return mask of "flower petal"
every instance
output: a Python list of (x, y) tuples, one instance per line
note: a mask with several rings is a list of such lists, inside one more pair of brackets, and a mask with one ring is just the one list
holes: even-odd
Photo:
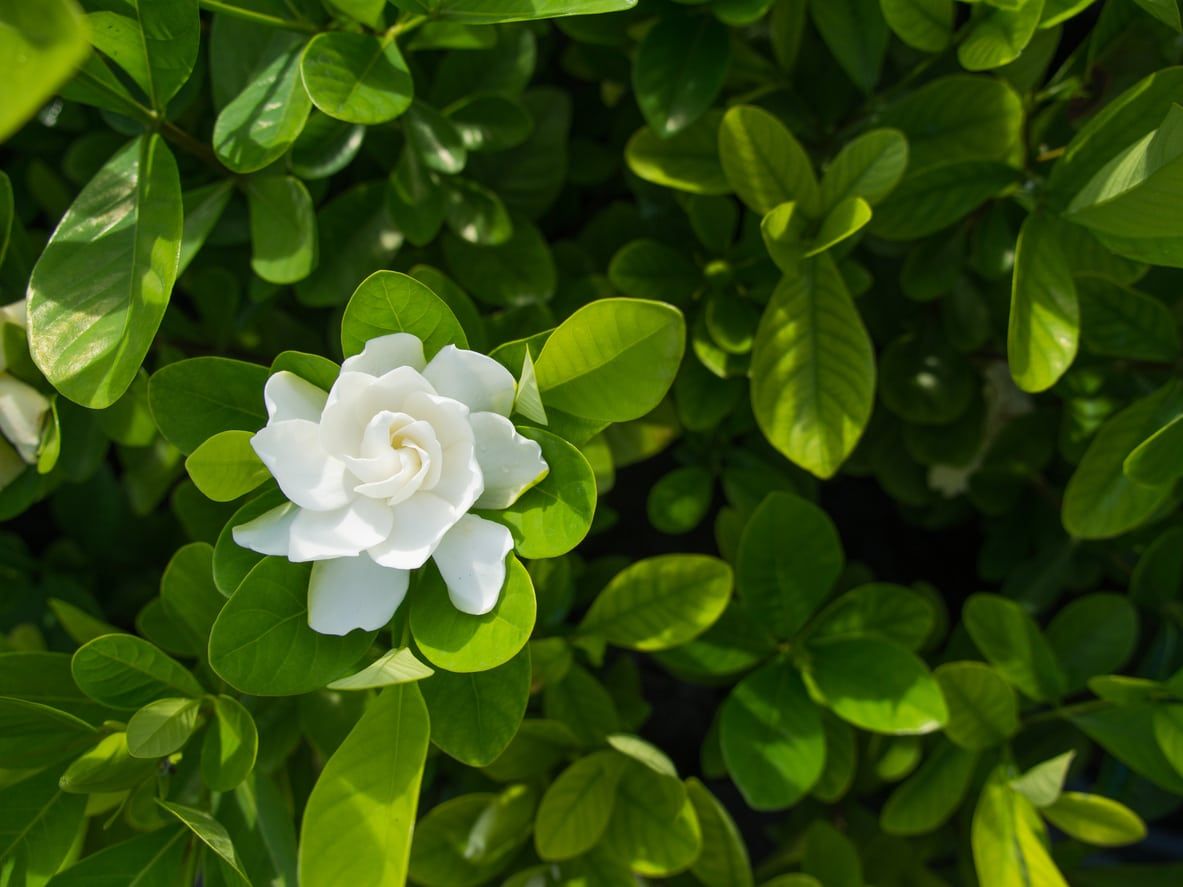
[(393, 525), (387, 538), (367, 548), (372, 559), (383, 566), (401, 569), (414, 569), (422, 566), (435, 550), (440, 541), (463, 514), (463, 510), (433, 493), (421, 491), (392, 508)]
[(354, 497), (346, 485), (347, 471), (344, 463), (326, 453), (321, 444), (320, 427), (315, 423), (301, 418), (268, 424), (251, 438), (251, 445), (274, 477), (287, 498), (303, 508), (324, 511), (340, 508)]
[(391, 509), (385, 503), (363, 497), (359, 497), (344, 507), (331, 511), (318, 511), (302, 510), (293, 522), (291, 529), (289, 559), (296, 562), (311, 561), (354, 556), (389, 536), (393, 518)]
[(489, 411), (508, 416), (512, 408), (515, 390), (514, 378), (507, 369), (490, 357), (450, 345), (444, 347), (428, 364), (423, 374), (439, 394), (463, 402), (474, 412)]
[(289, 553), (291, 525), (299, 513), (299, 508), (290, 502), (272, 509), (245, 523), (232, 528), (233, 540), (240, 546), (267, 555), (287, 557)]
[(342, 372), (330, 392), (321, 418), (320, 431), (322, 444), (328, 453), (338, 456), (359, 456), (366, 429), (375, 416), (384, 411), (395, 413), (404, 412), (404, 404), (410, 396), (416, 393), (435, 394), (430, 384), (416, 369), (408, 366), (398, 368), (377, 379), (364, 373)]
[(407, 333), (394, 333), (369, 340), (361, 353), (348, 358), (342, 363), (342, 371), (365, 373), (378, 378), (397, 367), (410, 366), (417, 370), (422, 370), (426, 363), (421, 341), (414, 335)]
[(279, 371), (268, 378), (264, 391), (264, 398), (270, 422), (276, 422), (297, 419), (318, 422), (327, 398), (327, 393), (318, 387), (289, 371)]
[(423, 393), (407, 397), (407, 407), (416, 417), (430, 424), (442, 447), (442, 463), (432, 486), (425, 482), (423, 488), (450, 502), (461, 512), (468, 511), (483, 492), (484, 482), (475, 453), (475, 438), (468, 409), (464, 404), (452, 399)]
[(484, 478), (484, 491), (475, 504), (477, 508), (502, 509), (511, 505), (527, 490), (545, 477), (549, 469), (543, 458), (540, 445), (518, 433), (509, 419), (492, 412), (479, 412), (471, 415), (470, 420), (476, 439), (476, 455)]
[(449, 531), (434, 552), (433, 558), (447, 586), (450, 600), (459, 611), (473, 615), (482, 615), (492, 610), (496, 604), (505, 581), (506, 571), (505, 558), (512, 549), (513, 541), (509, 530), (500, 524), (469, 514), (461, 518)]
[(344, 635), (355, 629), (374, 631), (383, 627), (392, 617), (404, 598), (408, 587), (409, 574), (405, 571), (386, 568), (376, 564), (367, 556), (339, 558), (317, 562), (312, 569), (308, 592), (308, 625), (321, 634)]
[(0, 373), (0, 432), (12, 444), (26, 464), (35, 462), (41, 436), (41, 429), (45, 415), (49, 408), (49, 401), (36, 389), (6, 373)]

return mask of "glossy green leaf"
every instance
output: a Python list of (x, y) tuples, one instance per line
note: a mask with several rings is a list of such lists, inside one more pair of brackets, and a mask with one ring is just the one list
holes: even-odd
[(1080, 334), (1080, 307), (1071, 270), (1059, 246), (1056, 223), (1046, 216), (1030, 215), (1021, 229), (1016, 251), (1008, 334), (1008, 359), (1013, 377), (1021, 389), (1031, 392), (1039, 392), (1051, 387), (1070, 366), (1076, 355)]
[(1035, 765), (1024, 773), (1010, 780), (1009, 785), (1037, 807), (1045, 808), (1055, 803), (1062, 793), (1065, 780), (1076, 754), (1074, 750), (1069, 751)]
[(55, 771), (47, 770), (6, 784), (0, 791), (0, 869), (15, 875), (9, 882), (28, 884), (44, 884), (68, 859), (84, 821), (86, 799), (59, 790)]
[(900, 181), (908, 164), (909, 150), (907, 140), (900, 131), (892, 129), (876, 129), (865, 133), (846, 144), (825, 170), (821, 184), (821, 206), (829, 212), (840, 203), (853, 197), (861, 198), (872, 206), (885, 199)]
[(300, 58), (300, 72), (303, 84), (313, 104), (328, 116), (351, 123), (370, 125), (386, 122), (402, 114), (410, 104), (413, 93), (411, 74), (393, 37), (340, 31), (317, 34), (305, 47)]
[(544, 302), (551, 298), (556, 286), (556, 267), (549, 247), (536, 227), (522, 218), (514, 218), (512, 233), (508, 240), (494, 244), (475, 244), (453, 235), (443, 238), (444, 255), (451, 273), (461, 285), (477, 299), (490, 304), (504, 306), (529, 305)]
[(930, 167), (908, 175), (886, 200), (877, 209), (870, 227), (871, 233), (889, 240), (909, 240), (924, 237), (946, 228), (970, 214), (989, 199), (1000, 194), (1016, 181), (1018, 171), (1004, 164), (984, 161), (968, 161)]
[(953, 34), (954, 14), (954, 0), (880, 0), (881, 9), (888, 25), (894, 34), (911, 47), (928, 52), (939, 52), (947, 46)]
[(157, 800), (159, 806), (186, 826), (218, 859), (220, 872), (233, 883), (250, 884), (242, 870), (235, 847), (224, 826), (208, 812), (172, 802)]
[(179, 0), (163, 3), (146, 0), (96, 0), (87, 3), (92, 45), (122, 68), (149, 98), (153, 107), (162, 111), (190, 76), (197, 58), (200, 33), (200, 24), (197, 0)]
[(618, 784), (628, 761), (613, 751), (598, 751), (577, 760), (561, 773), (550, 785), (541, 799), (535, 824), (534, 841), (539, 856), (546, 860), (570, 859), (587, 851), (599, 841), (612, 815)]
[[(869, 583), (855, 588), (843, 594), (819, 614), (809, 630), (809, 638), (841, 637), (876, 637), (897, 643), (914, 651), (918, 650), (931, 635), (935, 622), (934, 608), (930, 599), (922, 593), (906, 587), (887, 583)], [(798, 560), (793, 569), (799, 569)]]
[[(306, 884), (334, 883), (343, 880), (360, 884), (405, 883), (420, 784), (428, 748), (430, 725), (427, 709), (416, 685), (400, 685), (385, 688), (325, 765), (309, 797), (302, 824), (299, 857), (300, 882)], [(372, 830), (375, 823), (382, 824), (378, 831)]]
[(975, 751), (995, 747), (1018, 731), (1018, 701), (1011, 687), (1001, 675), (990, 666), (983, 663), (966, 661), (946, 663), (936, 668), (934, 675), (941, 689), (949, 711), (949, 718), (944, 730), (949, 739), (960, 747)]
[(637, 0), (406, 0), (408, 7), (416, 11), (430, 12), (435, 16), (457, 22), (486, 25), (503, 22), (525, 21), (563, 16), (595, 14), (627, 10), (636, 5)]
[[(634, 763), (626, 768), (617, 787), (617, 800), (603, 840), (603, 847), (610, 856), (625, 860), (632, 871), (649, 878), (669, 877), (687, 869), (700, 856), (702, 844), (701, 829), (693, 806), (681, 786), (673, 777), (657, 774), (652, 770)], [(668, 786), (675, 787), (677, 794), (665, 791)], [(669, 799), (681, 801), (670, 808)]]
[(958, 47), (958, 59), (964, 68), (971, 71), (989, 70), (1000, 67), (1017, 59), (1034, 35), (1043, 11), (1043, 0), (1023, 0), (1004, 9), (1001, 4), (986, 7), (985, 12), (973, 21), (967, 34)]
[(445, 345), (453, 344), (464, 349), (468, 344), (463, 330), (452, 311), (431, 289), (414, 278), (400, 272), (378, 271), (369, 276), (357, 287), (346, 306), (341, 328), (342, 349), (347, 357), (360, 353), (369, 339), (396, 332), (410, 332), (422, 341), (428, 360)]
[[(915, 772), (895, 789), (884, 804), (880, 818), (880, 825), (887, 834), (907, 836), (925, 834), (938, 828), (952, 816), (965, 797), (977, 762), (977, 754), (948, 743), (942, 743), (934, 748)], [(951, 702), (951, 724), (955, 716), (954, 707)]]
[(619, 291), (632, 297), (683, 304), (703, 285), (703, 275), (699, 268), (679, 250), (651, 239), (639, 239), (626, 244), (613, 257), (608, 270), (609, 279)]
[[(158, 135), (138, 138), (116, 153), (79, 194), (46, 246), (29, 282), (29, 334), (31, 355), (50, 383), (73, 401), (94, 409), (110, 406), (124, 393), (138, 372), (164, 314), (177, 273), (182, 225), (181, 189), (175, 160)], [(106, 274), (94, 274), (95, 265), (108, 269)]]
[(1056, 867), (1046, 847), (1046, 832), (1033, 806), (1021, 795), (1010, 788), (1003, 767), (999, 767), (992, 774), (982, 790), (973, 815), (971, 838), (974, 864), (980, 881), (1001, 887), (1032, 887), (1046, 885), (1050, 887), (1066, 887), (1067, 883)]
[(330, 682), (327, 688), (335, 690), (361, 690), (376, 689), (391, 685), (417, 681), (427, 678), (434, 673), (432, 669), (418, 660), (409, 648), (400, 648), (391, 650), (360, 671), (352, 675)]
[(232, 430), (219, 433), (205, 440), (185, 461), (186, 470), (196, 486), (206, 497), (219, 502), (230, 502), (255, 489), (271, 477), (270, 473), (249, 444), (253, 433), (240, 430)]
[(646, 35), (639, 45), (632, 69), (633, 89), (640, 107), (651, 128), (660, 136), (666, 137), (683, 130), (698, 119), (712, 104), (726, 76), (730, 52), (729, 36), (726, 28), (712, 18), (704, 16), (699, 18), (679, 17), (662, 18)]
[(313, 271), (319, 261), (319, 254), (315, 213), (311, 197), (301, 181), (291, 176), (259, 175), (248, 180), (246, 187), (250, 217), (252, 250), (251, 267), (258, 276), (271, 283), (288, 284), (303, 280)]
[(166, 365), (151, 376), (148, 393), (152, 413), (163, 435), (183, 452), (191, 453), (209, 438), (228, 430), (256, 431), (266, 423), (267, 415), (263, 399), (263, 387), (268, 376), (267, 368), (258, 365), (219, 357), (197, 357)]
[(215, 791), (228, 792), (239, 786), (249, 775), (255, 763), (258, 747), (258, 732), (252, 715), (241, 703), (229, 696), (219, 695), (213, 699), (212, 721), (206, 730), (201, 750), (201, 770), (203, 782)]
[(415, 826), (410, 862), (411, 882), (428, 887), (456, 887), (486, 883), (505, 867), (514, 853), (528, 839), (536, 798), (535, 792), (525, 786), (515, 786), (498, 795), (481, 792), (461, 795), (436, 805)]
[(37, 702), (0, 697), (0, 767), (16, 770), (40, 768), (62, 760), (80, 751), (97, 740), (98, 735), (91, 725), (68, 713)]
[(72, 672), (77, 685), (93, 699), (114, 708), (135, 710), (161, 697), (180, 695), (199, 698), (203, 692), (202, 687), (188, 670), (146, 640), (126, 634), (106, 634), (86, 643), (75, 652), (72, 661)]
[(967, 601), (963, 613), (964, 624), (976, 646), (1006, 680), (1030, 698), (1042, 701), (1054, 700), (1063, 694), (1067, 687), (1066, 676), (1051, 647), (1033, 619), (1019, 604), (995, 594), (975, 594)]
[(1146, 837), (1147, 829), (1140, 817), (1126, 806), (1114, 800), (1097, 795), (1066, 791), (1057, 801), (1043, 811), (1044, 816), (1057, 828), (1076, 839), (1092, 845), (1105, 847), (1122, 846), (1138, 842)]
[(17, 2), (6, 2), (0, 10), (0, 57), (6, 59), (6, 99), (0, 111), (0, 141), (5, 140), (43, 105), (87, 55), (89, 49), (87, 20), (74, 0), (47, 0), (33, 5)]
[(1183, 451), (1183, 414), (1172, 419), (1132, 450), (1123, 463), (1123, 473), (1137, 483), (1152, 486), (1164, 485), (1183, 475), (1183, 460), (1180, 456)]
[(718, 135), (723, 114), (710, 110), (695, 122), (671, 137), (663, 139), (646, 126), (632, 136), (625, 149), (625, 159), (631, 171), (645, 181), (691, 193), (714, 195), (731, 193), (732, 189), (721, 165)]
[[(155, 830), (103, 848), (61, 871), (48, 882), (51, 887), (154, 887), (175, 883), (181, 875), (188, 831), (180, 826)], [(134, 880), (128, 881), (129, 873)]]
[(128, 720), (127, 735), (128, 752), (135, 758), (157, 758), (167, 756), (181, 749), (196, 729), (200, 706), (199, 700), (182, 698), (165, 698), (150, 703), (139, 710)]
[(753, 106), (735, 106), (726, 113), (719, 128), (719, 155), (727, 180), (740, 198), (756, 212), (766, 213), (782, 203), (794, 201), (808, 217), (816, 215), (820, 207), (820, 193), (811, 163), (803, 148), (786, 127), (768, 112)]
[[(1069, 691), (1083, 688), (1090, 677), (1119, 672), (1136, 650), (1139, 630), (1137, 611), (1124, 595), (1097, 593), (1076, 598), (1065, 605), (1047, 626), (1047, 639), (1064, 670)], [(1082, 644), (1079, 639), (1088, 637), (1090, 643)]]
[(887, 46), (889, 32), (877, 0), (831, 0), (831, 2), (810, 4), (810, 11), (814, 24), (828, 48), (852, 82), (863, 92), (869, 94), (876, 84)]
[(690, 869), (695, 877), (707, 887), (750, 887), (754, 882), (750, 860), (742, 835), (728, 811), (710, 791), (699, 780), (692, 778), (687, 781), (687, 794), (696, 814), (702, 834), (702, 850)]

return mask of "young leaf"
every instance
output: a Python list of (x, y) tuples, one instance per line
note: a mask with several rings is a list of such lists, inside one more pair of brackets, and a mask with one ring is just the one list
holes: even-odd
[(341, 325), (341, 340), (344, 353), (347, 357), (360, 353), (369, 339), (395, 332), (406, 332), (417, 336), (424, 344), (425, 355), (429, 360), (445, 345), (453, 344), (461, 348), (468, 348), (464, 332), (452, 311), (428, 286), (403, 273), (383, 270), (373, 273), (359, 284), (346, 306)]
[(1008, 335), (1008, 359), (1014, 381), (1026, 392), (1039, 392), (1051, 387), (1070, 366), (1076, 355), (1080, 333), (1080, 308), (1072, 273), (1059, 247), (1056, 222), (1045, 216), (1031, 214), (1023, 224), (1016, 249)]
[(1141, 841), (1146, 837), (1147, 829), (1140, 817), (1126, 806), (1114, 800), (1097, 795), (1074, 792), (1065, 792), (1051, 805), (1043, 809), (1043, 815), (1057, 828), (1074, 838), (1088, 844), (1105, 847), (1123, 846)]
[(91, 11), (88, 17), (94, 47), (121, 67), (150, 99), (153, 108), (162, 112), (190, 76), (197, 58), (201, 26), (197, 0), (171, 0), (164, 2), (149, 0), (127, 0), (123, 2), (103, 2), (87, 4)]
[(1074, 749), (1036, 765), (1023, 774), (1010, 780), (1009, 785), (1037, 807), (1046, 808), (1055, 803), (1060, 796), (1075, 755)]
[(431, 676), (434, 672), (431, 668), (419, 661), (409, 647), (391, 650), (357, 673), (331, 682), (327, 686), (329, 690), (361, 690), (376, 689), (391, 685), (417, 681)]
[(270, 473), (250, 445), (251, 432), (239, 430), (231, 430), (221, 432), (205, 440), (185, 461), (186, 470), (196, 486), (206, 497), (219, 502), (230, 502), (252, 491), (271, 477)]
[(196, 729), (200, 706), (200, 700), (180, 698), (165, 698), (150, 703), (136, 712), (128, 722), (126, 734), (129, 754), (138, 758), (157, 758), (170, 755), (182, 748)]
[(820, 208), (820, 194), (811, 161), (799, 143), (782, 123), (768, 112), (753, 106), (735, 106), (724, 115), (719, 131), (719, 155), (727, 180), (740, 198), (756, 212), (763, 214), (786, 202), (794, 201), (807, 216), (816, 216)]
[(1033, 806), (1021, 795), (1009, 787), (1004, 767), (1000, 765), (992, 774), (982, 790), (973, 815), (971, 838), (973, 857), (979, 881), (986, 884), (1045, 885), (1049, 887), (1067, 887), (1067, 883), (1056, 867), (1046, 848), (1046, 832)]

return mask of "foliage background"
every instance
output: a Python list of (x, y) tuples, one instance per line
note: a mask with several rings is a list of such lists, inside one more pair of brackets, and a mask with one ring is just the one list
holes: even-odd
[[(1183, 80), (1177, 0), (356, 0), (0, 0), (0, 302), (31, 296), (28, 328), (2, 324), (8, 372), (52, 398), (37, 461), (0, 490), (0, 884), (141, 884), (578, 884), (833, 885), (1177, 883), (1183, 767), (1181, 449), (1178, 267), (1183, 267)], [(516, 419), (549, 442), (553, 477), (515, 513), (519, 557), (495, 628), (455, 620), (430, 604), (430, 570), (386, 631), (325, 640), (303, 627), (304, 569), (235, 551), (224, 528), (276, 495), (245, 441), (265, 419), (261, 391), (269, 367), (330, 383), (338, 360), (376, 333), (401, 329), (491, 352), (521, 378)], [(590, 341), (605, 360), (579, 362)]]

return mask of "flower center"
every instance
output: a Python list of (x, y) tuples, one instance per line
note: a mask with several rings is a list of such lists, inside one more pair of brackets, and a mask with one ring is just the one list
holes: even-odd
[(442, 468), (443, 454), (436, 433), (430, 424), (401, 412), (380, 411), (367, 425), (360, 448), (359, 457), (346, 459), (350, 469), (360, 482), (353, 488), (357, 493), (372, 498), (385, 500), (390, 506), (403, 501), (418, 491), (431, 489), (438, 482)]

